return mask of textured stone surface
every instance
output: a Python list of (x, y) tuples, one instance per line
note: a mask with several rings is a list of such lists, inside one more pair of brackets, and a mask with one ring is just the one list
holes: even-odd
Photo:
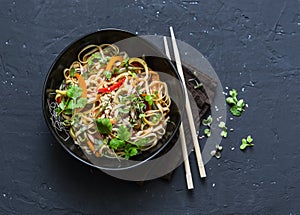
[[(300, 163), (299, 124), (300, 99), (299, 94), (300, 50), (300, 2), (296, 0), (239, 1), (235, 0), (183, 1), (158, 0), (88, 1), (81, 0), (51, 1), (34, 0), (24, 1), (15, 1), (1, 0), (0, 17), (1, 32), (0, 37), (0, 154), (0, 214), (106, 214), (110, 213), (143, 214), (300, 214), (300, 171), (298, 165)], [(236, 129), (222, 143), (224, 149), (220, 160), (213, 159), (206, 166), (208, 179), (201, 181), (198, 176), (194, 154), (190, 155), (195, 187), (192, 192), (186, 190), (183, 165), (176, 170), (171, 181), (156, 180), (146, 183), (141, 187), (131, 182), (121, 181), (82, 164), (67, 154), (51, 136), (44, 122), (41, 109), (41, 93), (44, 79), (50, 66), (60, 51), (68, 44), (82, 35), (102, 28), (111, 27), (119, 28), (142, 34), (154, 34), (169, 35), (168, 29), (170, 25), (174, 26), (177, 38), (191, 44), (207, 57), (218, 74), (223, 85), (236, 88), (250, 106), (240, 119), (228, 120), (228, 127)], [(242, 152), (238, 149), (241, 138), (251, 133), (255, 141), (255, 147)]]

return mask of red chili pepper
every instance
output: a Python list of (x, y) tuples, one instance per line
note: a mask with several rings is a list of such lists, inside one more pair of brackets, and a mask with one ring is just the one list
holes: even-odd
[(142, 65), (137, 62), (134, 62), (130, 64), (133, 66), (136, 67), (141, 67)]
[(60, 97), (57, 98), (57, 103), (60, 104), (62, 100), (62, 98)]
[(98, 89), (98, 93), (108, 93), (113, 91), (119, 88), (124, 82), (126, 78), (121, 78), (123, 79), (118, 80), (118, 82), (109, 87), (105, 88), (102, 88)]

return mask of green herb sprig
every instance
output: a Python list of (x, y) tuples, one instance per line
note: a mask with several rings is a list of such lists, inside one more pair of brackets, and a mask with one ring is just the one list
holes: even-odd
[(211, 135), (211, 130), (210, 128), (213, 121), (212, 117), (211, 116), (210, 114), (207, 118), (208, 119), (203, 119), (202, 122), (203, 125), (209, 127), (204, 130), (204, 134), (208, 137), (212, 136)]
[(253, 138), (249, 135), (248, 134), (247, 138), (243, 138), (241, 142), (240, 148), (241, 150), (245, 150), (247, 147), (251, 147), (255, 145), (251, 142), (253, 142)]
[(219, 134), (223, 137), (226, 138), (228, 133), (227, 130), (227, 126), (226, 128), (225, 122), (221, 121), (218, 126), (218, 127), (222, 129), (221, 133)]
[(230, 108), (230, 112), (235, 116), (241, 116), (242, 112), (246, 110), (244, 110), (245, 103), (243, 99), (240, 99), (240, 101), (237, 97), (238, 93), (235, 89), (233, 89), (229, 91), (229, 94), (231, 96), (226, 98), (226, 102), (231, 106)]
[[(122, 151), (126, 152), (125, 153), (125, 159), (128, 159), (138, 153), (138, 148), (136, 145), (129, 141), (131, 134), (129, 130), (123, 125), (121, 125), (118, 130), (116, 136), (110, 140), (109, 145), (113, 150)], [(97, 119), (96, 121), (96, 125), (99, 132), (100, 133), (106, 135), (110, 134), (111, 136), (112, 130), (112, 124), (108, 118), (105, 118), (101, 119)]]

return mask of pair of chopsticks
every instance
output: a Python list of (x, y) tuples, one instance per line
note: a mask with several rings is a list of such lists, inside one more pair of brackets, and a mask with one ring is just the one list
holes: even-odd
[[(187, 97), (186, 102), (186, 110), (188, 118), (190, 128), (194, 145), (194, 150), (195, 150), (198, 167), (200, 175), (201, 178), (205, 178), (206, 174), (199, 145), (197, 136), (194, 122), (192, 114), (190, 102), (188, 98), (188, 94), (186, 84), (185, 85), (184, 73), (183, 73), (181, 61), (178, 48), (177, 45), (176, 40), (172, 26), (171, 25), (170, 30), (170, 31), (173, 49), (177, 69), (180, 76), (183, 82), (185, 93)], [(188, 189), (194, 189), (193, 182), (188, 155), (186, 144), (184, 130), (183, 125), (181, 122), (180, 129), (180, 139), (182, 150), (187, 184)], [(164, 39), (164, 45), (166, 54), (169, 59), (171, 59), (168, 45), (167, 40), (168, 39), (164, 36), (163, 41)]]

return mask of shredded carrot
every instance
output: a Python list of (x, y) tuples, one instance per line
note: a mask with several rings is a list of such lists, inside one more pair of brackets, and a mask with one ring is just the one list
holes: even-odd
[(82, 89), (82, 97), (85, 98), (87, 97), (87, 90), (86, 83), (82, 76), (79, 74), (77, 73), (73, 75), (77, 78), (79, 87)]
[(111, 118), (110, 121), (113, 125), (114, 124), (118, 121), (114, 118)]
[(106, 70), (111, 70), (114, 64), (119, 61), (120, 62), (124, 61), (122, 60), (124, 59), (120, 56), (115, 56), (111, 57), (111, 58), (106, 67)]
[(90, 150), (94, 153), (95, 152), (95, 148), (93, 143), (89, 140), (87, 140), (87, 144)]

